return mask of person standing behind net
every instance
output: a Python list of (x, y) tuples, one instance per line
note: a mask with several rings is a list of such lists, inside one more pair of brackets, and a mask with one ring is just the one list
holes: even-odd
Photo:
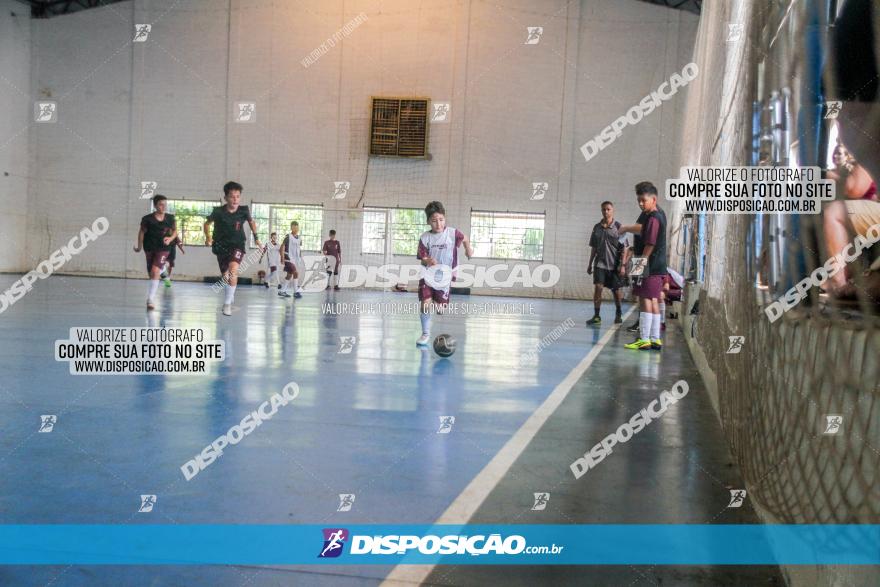
[[(265, 288), (270, 288), (273, 278), (277, 278), (279, 269), (281, 265), (281, 257), (280, 246), (277, 240), (277, 232), (272, 232), (270, 236), (270, 242), (266, 244), (259, 261), (262, 262), (263, 255), (267, 257), (267, 261), (269, 272), (264, 283)], [(280, 278), (278, 278), (278, 283), (277, 288), (281, 290)]]
[[(335, 290), (340, 290), (339, 281), (339, 271), (341, 267), (341, 243), (336, 238), (336, 230), (329, 230), (329, 240), (324, 242), (322, 249), (324, 255), (333, 259), (327, 267), (328, 281), (327, 285), (325, 289), (328, 290), (333, 286)], [(336, 278), (335, 286), (332, 285), (334, 275)]]
[(614, 208), (610, 201), (606, 201), (601, 204), (603, 219), (593, 227), (589, 243), (591, 251), (587, 272), (594, 275), (594, 317), (587, 321), (587, 325), (601, 325), (600, 311), (602, 302), (603, 287), (608, 287), (611, 291), (616, 305), (615, 324), (622, 323), (622, 310), (621, 306), (623, 294), (619, 272), (622, 254), (625, 247), (626, 239), (625, 235), (619, 232), (621, 224), (613, 218)]
[(299, 223), (292, 220), (290, 232), (282, 241), (281, 252), (281, 256), (284, 262), (285, 278), (282, 288), (278, 295), (287, 298), (291, 297), (289, 290), (292, 285), (294, 291), (293, 296), (296, 299), (303, 297), (298, 288), (298, 267), (302, 264), (301, 245), (301, 238), (299, 234)]

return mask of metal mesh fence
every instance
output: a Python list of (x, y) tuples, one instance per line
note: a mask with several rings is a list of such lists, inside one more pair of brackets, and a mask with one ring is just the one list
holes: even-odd
[[(829, 211), (817, 216), (722, 216), (688, 217), (672, 205), (672, 228), (679, 231), (670, 262), (700, 283), (698, 312), (689, 331), (716, 377), (720, 419), (754, 500), (779, 521), (794, 523), (877, 523), (880, 519), (880, 333), (876, 305), (866, 273), (876, 247), (852, 264), (855, 299), (838, 303), (815, 286), (797, 307), (771, 323), (763, 309), (832, 256), (825, 230)], [(705, 3), (694, 55), (702, 76), (689, 92), (681, 165), (825, 165), (829, 123), (822, 115), (833, 20), (840, 7), (836, 2), (805, 0), (798, 2), (741, 2)], [(730, 352), (730, 336), (745, 336), (741, 352)], [(683, 312), (690, 313), (697, 299), (692, 293)], [(880, 116), (876, 102), (871, 115)]]

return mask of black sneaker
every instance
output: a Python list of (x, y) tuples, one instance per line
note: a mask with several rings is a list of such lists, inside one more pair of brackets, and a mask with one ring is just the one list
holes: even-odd
[(595, 315), (594, 317), (589, 320), (586, 321), (587, 326), (600, 325), (601, 325), (601, 318), (599, 315)]
[(639, 330), (639, 323), (637, 320), (635, 323), (627, 327), (626, 330), (629, 332), (638, 332)]
[(620, 324), (623, 322), (622, 315), (621, 313), (617, 313), (614, 320), (614, 324)]

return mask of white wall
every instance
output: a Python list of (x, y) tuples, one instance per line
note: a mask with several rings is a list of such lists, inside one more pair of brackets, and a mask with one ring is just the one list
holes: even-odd
[(33, 118), (30, 84), (30, 56), (31, 52), (29, 7), (11, 0), (0, 0), (0, 103), (4, 104), (0, 111), (0, 207), (4, 211), (0, 216), (0, 233), (4, 239), (4, 249), (0, 256), (0, 271), (15, 271), (24, 265), (26, 257), (25, 250), (26, 219), (28, 198), (28, 155), (30, 122)]
[[(450, 223), (468, 232), (470, 209), (547, 212), (544, 262), (559, 264), (564, 275), (553, 296), (588, 296), (586, 239), (604, 198), (619, 202), (618, 217), (626, 221), (637, 214), (632, 186), (645, 178), (660, 184), (672, 171), (683, 94), (660, 108), (587, 163), (578, 148), (690, 60), (698, 17), (633, 0), (601, 0), (487, 3), (469, 0), (448, 0), (426, 4), (398, 1), (231, 2), (206, 0), (178, 3), (170, 1), (127, 2), (33, 23), (34, 90), (62, 97), (59, 123), (35, 129), (29, 251), (32, 258), (102, 214), (111, 219), (111, 231), (66, 265), (65, 271), (141, 277), (143, 260), (130, 251), (138, 220), (149, 208), (138, 196), (140, 180), (158, 180), (160, 192), (172, 198), (214, 199), (225, 181), (234, 178), (245, 185), (245, 200), (325, 205), (325, 229), (336, 228), (345, 247), (347, 263), (378, 261), (360, 258), (360, 216), (349, 209), (365, 184), (370, 95), (424, 96), (452, 103), (451, 122), (430, 128), (430, 161), (370, 159), (365, 204), (421, 208), (433, 198), (445, 202)], [(361, 11), (369, 18), (308, 69), (299, 62)], [(215, 275), (217, 266), (207, 249), (190, 248), (178, 267), (181, 276)], [(232, 122), (236, 101), (256, 101), (258, 117), (253, 125)], [(331, 201), (332, 181), (351, 181), (349, 201)], [(529, 200), (533, 181), (550, 181), (551, 193), (542, 201)], [(147, 43), (131, 43), (134, 23), (153, 24)], [(524, 45), (527, 25), (545, 27), (538, 45)]]
[(58, 118), (56, 123), (32, 125), (28, 222), (28, 268), (34, 266), (98, 217), (105, 216), (110, 220), (110, 231), (69, 261), (60, 271), (118, 275), (125, 267), (126, 257), (123, 245), (130, 242), (127, 209), (131, 204), (128, 196), (130, 151), (132, 55), (131, 46), (130, 4), (117, 4), (104, 8), (87, 10), (60, 17), (32, 20), (32, 90), (34, 98), (57, 101)]

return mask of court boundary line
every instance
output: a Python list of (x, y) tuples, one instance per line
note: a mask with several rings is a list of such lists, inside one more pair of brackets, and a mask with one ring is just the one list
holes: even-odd
[[(496, 454), (468, 484), (433, 524), (439, 525), (443, 524), (456, 525), (467, 524), (473, 516), (500, 482), (546, 422), (555, 412), (611, 339), (621, 328), (622, 324), (608, 330), (583, 358), (553, 390)], [(413, 565), (397, 564), (381, 583), (381, 587), (390, 587), (402, 585), (422, 584), (437, 565)], [(623, 316), (624, 322), (638, 308), (636, 303)]]

